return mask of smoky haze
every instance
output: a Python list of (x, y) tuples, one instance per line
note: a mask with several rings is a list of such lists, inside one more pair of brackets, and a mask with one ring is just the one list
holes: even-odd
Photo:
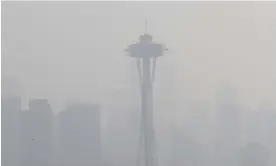
[[(139, 146), (140, 101), (139, 76), (135, 59), (127, 56), (125, 49), (130, 45), (138, 42), (140, 35), (147, 33), (153, 36), (153, 41), (165, 45), (168, 49), (163, 56), (157, 59), (155, 78), (153, 88), (153, 102), (158, 161), (159, 166), (177, 165), (198, 166), (213, 165), (222, 166), (245, 166), (259, 163), (250, 156), (252, 152), (259, 151), (258, 157), (264, 155), (269, 148), (270, 158), (260, 157), (271, 165), (275, 165), (276, 141), (276, 109), (276, 46), (276, 2), (271, 2), (2, 2), (2, 96), (2, 129), (3, 141), (3, 166), (33, 166), (41, 164), (47, 166), (103, 165), (110, 166), (123, 166), (136, 165)], [(145, 19), (147, 24), (145, 29)]]

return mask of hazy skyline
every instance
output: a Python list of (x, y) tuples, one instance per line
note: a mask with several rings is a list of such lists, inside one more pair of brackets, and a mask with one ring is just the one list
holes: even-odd
[[(260, 161), (258, 166), (270, 162), (271, 166), (275, 165), (276, 146), (275, 142), (276, 114), (276, 10), (276, 2), (3, 2), (2, 11), (2, 86), (4, 145), (5, 166), (33, 166), (40, 162), (47, 166), (67, 166), (71, 164), (103, 166), (154, 166), (181, 165), (194, 166), (239, 166), (243, 156), (250, 152), (254, 153), (252, 158), (244, 158), (245, 163)], [(153, 36), (153, 41), (165, 45), (168, 49), (163, 56), (157, 59), (153, 89), (149, 81), (147, 57), (143, 59), (144, 68), (143, 85), (139, 84), (137, 65), (135, 59), (127, 56), (126, 48), (138, 41), (140, 36), (146, 32)], [(137, 49), (150, 57), (148, 50), (152, 45)], [(145, 31), (145, 19), (148, 23)], [(247, 153), (242, 151), (248, 147)], [(22, 103), (17, 94), (21, 95)]]
[[(165, 44), (169, 49), (165, 56), (158, 60), (157, 69), (156, 86), (161, 85), (162, 66), (169, 64), (173, 65), (175, 74), (174, 82), (177, 101), (183, 98), (214, 101), (216, 92), (223, 84), (230, 84), (237, 88), (240, 100), (244, 105), (254, 110), (258, 109), (259, 104), (266, 101), (275, 103), (276, 95), (275, 85), (276, 81), (276, 52), (275, 48), (276, 40), (276, 2), (270, 2), (120, 2), (7, 2), (3, 2), (2, 57), (3, 75), (16, 77), (22, 83), (24, 98), (34, 98), (38, 97), (49, 98), (51, 104), (56, 105), (60, 108), (66, 101), (74, 99), (98, 103), (109, 106), (117, 102), (123, 103), (128, 97), (127, 93), (119, 91), (130, 83), (130, 67), (131, 63), (136, 73), (136, 65), (133, 59), (127, 57), (124, 50), (129, 45), (136, 42), (139, 36), (144, 33), (144, 21), (147, 20), (148, 25), (147, 32), (154, 36), (154, 41)], [(133, 90), (132, 86), (129, 91)]]

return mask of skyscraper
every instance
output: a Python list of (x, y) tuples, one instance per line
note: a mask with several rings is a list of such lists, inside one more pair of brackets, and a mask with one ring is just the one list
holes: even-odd
[(190, 132), (196, 141), (197, 141), (204, 144), (211, 140), (211, 107), (207, 101), (195, 100), (190, 100), (187, 104), (187, 112), (183, 120), (184, 125), (183, 126), (186, 130)]
[(243, 149), (242, 147), (240, 158), (240, 165), (243, 166), (269, 166), (270, 162), (270, 149), (263, 145), (259, 143), (253, 142), (249, 142)]
[(136, 61), (132, 59), (128, 59), (127, 64), (125, 76), (126, 80), (117, 90), (114, 97), (112, 107), (108, 113), (108, 117), (106, 133), (104, 140), (105, 152), (104, 156), (107, 163), (108, 162), (112, 165), (118, 166), (122, 166), (135, 165), (136, 161), (138, 149), (140, 129), (141, 124), (140, 101), (139, 79), (139, 75), (137, 73), (137, 68)]
[(178, 101), (177, 92), (177, 68), (174, 57), (164, 57), (164, 59), (158, 59), (158, 63), (156, 67), (156, 73), (154, 78), (156, 81), (156, 85), (153, 91), (154, 99), (154, 114), (154, 122), (156, 126), (155, 130), (156, 134), (156, 142), (158, 150), (158, 154), (157, 155), (160, 166), (169, 165), (171, 161), (172, 155), (173, 135), (170, 127), (174, 125), (176, 119), (174, 119), (176, 114), (178, 110), (177, 99)]
[(172, 161), (171, 165), (178, 166), (186, 165), (193, 166), (207, 166), (208, 164), (206, 158), (207, 155), (204, 153), (208, 152), (203, 150), (205, 149), (202, 146), (202, 144), (195, 140), (188, 130), (187, 132), (186, 130), (181, 128), (175, 127), (173, 130), (173, 140), (172, 157)]
[(85, 166), (99, 166), (101, 157), (101, 147), (100, 114), (99, 105), (94, 105), (82, 103), (78, 103), (67, 107), (65, 111), (60, 112), (58, 115), (59, 123), (60, 143), (60, 162), (61, 166), (74, 166), (78, 165)]
[(237, 155), (241, 146), (241, 109), (239, 104), (237, 100), (237, 95), (235, 89), (228, 87), (220, 89), (217, 98), (217, 119), (216, 143), (215, 148), (218, 165), (226, 165), (224, 166), (230, 165), (237, 164), (238, 160), (238, 156)]
[(247, 126), (247, 142), (252, 142), (263, 143), (263, 138), (261, 137), (265, 136), (262, 134), (262, 121), (261, 112), (259, 111), (252, 111), (248, 113)]
[(275, 131), (276, 127), (276, 111), (271, 104), (267, 103), (268, 104), (262, 104), (260, 108), (260, 115), (261, 119), (260, 128), (262, 132), (258, 134), (261, 135), (263, 139), (262, 140), (263, 142), (261, 143), (270, 149), (270, 163), (271, 165), (275, 165), (276, 163), (276, 158), (275, 160), (276, 154), (276, 135)]
[(2, 128), (2, 164), (5, 166), (18, 166), (20, 163), (20, 128), (21, 108), (21, 99), (18, 97), (12, 96), (6, 97), (8, 96), (2, 96), (1, 102)]
[(29, 110), (23, 112), (22, 118), (21, 129), (21, 158), (22, 156), (21, 165), (24, 166), (34, 166), (38, 165), (43, 166), (48, 166), (52, 165), (53, 159), (53, 119), (54, 117), (50, 105), (46, 99), (34, 99), (29, 102)]

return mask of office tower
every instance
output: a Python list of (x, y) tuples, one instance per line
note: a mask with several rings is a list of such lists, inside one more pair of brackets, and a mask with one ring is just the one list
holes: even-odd
[(74, 166), (78, 165), (85, 166), (100, 166), (101, 150), (100, 111), (99, 106), (90, 104), (82, 103), (78, 103), (68, 106), (65, 111), (60, 112), (57, 117), (59, 119), (60, 149), (60, 162), (61, 166)]
[(263, 132), (258, 134), (262, 134), (263, 141), (262, 144), (270, 149), (270, 163), (271, 165), (275, 165), (276, 163), (276, 158), (275, 160), (276, 154), (276, 131), (275, 133), (276, 125), (276, 111), (274, 107), (270, 104), (269, 103), (265, 104), (263, 103), (260, 107), (259, 111), (260, 113), (261, 121), (260, 125), (261, 125), (260, 129), (262, 130), (259, 130)]
[(121, 110), (117, 108), (112, 109), (114, 110), (112, 111), (117, 112), (134, 111), (130, 114), (121, 116), (118, 116), (122, 114), (121, 113), (115, 117), (114, 113), (113, 116), (109, 116), (109, 119), (105, 137), (105, 155), (104, 153), (105, 162), (109, 164), (111, 166), (122, 166), (135, 165), (137, 157), (137, 153), (139, 150), (139, 136), (140, 128), (139, 130), (140, 124), (140, 116), (134, 116), (138, 114), (137, 113), (133, 112), (137, 110)]
[(173, 139), (172, 158), (171, 165), (178, 166), (186, 165), (193, 166), (204, 166), (208, 165), (208, 163), (206, 159), (206, 152), (208, 153), (207, 151), (203, 151), (205, 150), (201, 143), (200, 143), (194, 139), (190, 132), (178, 127), (174, 127), (173, 132)]
[(108, 113), (107, 128), (106, 126), (104, 147), (105, 151), (104, 155), (105, 161), (111, 165), (122, 166), (135, 165), (137, 156), (139, 139), (141, 122), (140, 105), (140, 90), (138, 89), (140, 86), (138, 81), (139, 77), (137, 70), (136, 61), (133, 59), (128, 59), (127, 64), (125, 75), (125, 82), (122, 83), (122, 85), (118, 85), (118, 89), (114, 95), (113, 103)]
[(38, 166), (36, 165), (44, 166), (48, 166), (52, 165), (53, 161), (53, 132), (53, 119), (54, 117), (50, 105), (46, 99), (34, 99), (29, 102), (29, 108), (27, 111), (23, 111), (22, 115), (21, 132), (21, 158), (22, 156), (21, 165), (24, 166)]
[(19, 166), (20, 164), (20, 129), (21, 107), (21, 100), (19, 97), (11, 96), (2, 96), (1, 103), (1, 107), (2, 125), (1, 130), (2, 128), (2, 165), (5, 166)]
[(183, 128), (184, 128), (191, 133), (194, 138), (195, 139), (199, 142), (204, 144), (210, 141), (212, 137), (211, 134), (211, 108), (207, 101), (197, 100), (190, 100), (187, 104), (187, 110), (185, 115), (183, 119)]
[(240, 158), (240, 166), (269, 166), (270, 162), (270, 149), (263, 145), (259, 143), (253, 142), (251, 142), (241, 149)]
[(213, 151), (212, 143), (213, 141), (212, 121), (211, 116), (211, 109), (210, 104), (206, 101), (201, 100), (197, 100), (193, 99), (195, 100), (189, 100), (189, 102), (187, 102), (187, 109), (185, 114), (183, 117), (182, 127), (189, 135), (195, 142), (199, 143), (201, 147), (205, 149), (204, 155), (206, 156), (202, 156), (205, 164), (206, 165), (210, 164)]
[(247, 142), (251, 142), (262, 143), (264, 142), (264, 138), (261, 138), (265, 136), (264, 132), (263, 134), (262, 131), (262, 121), (261, 112), (259, 111), (252, 111), (248, 113), (247, 128)]
[(217, 115), (216, 119), (217, 123), (216, 127), (217, 131), (216, 132), (216, 143), (215, 148), (218, 165), (224, 165), (226, 166), (230, 165), (237, 164), (238, 160), (237, 155), (241, 146), (241, 109), (237, 100), (237, 95), (234, 88), (229, 87), (225, 87), (220, 90), (217, 97)]
[(263, 135), (266, 137), (263, 143), (265, 145), (270, 148), (275, 141), (276, 137), (275, 131), (276, 127), (276, 122), (275, 124), (276, 118), (276, 109), (270, 104), (262, 104), (259, 109), (261, 120), (262, 130), (264, 131)]
[[(158, 59), (158, 63), (156, 65), (156, 73), (154, 77), (155, 85), (153, 90), (154, 102), (153, 100), (154, 117), (153, 122), (155, 126), (156, 139), (157, 149), (156, 156), (158, 160), (158, 165), (161, 166), (169, 165), (171, 161), (172, 155), (172, 145), (173, 137), (171, 127), (176, 124), (178, 119), (175, 118), (175, 116), (178, 112), (178, 90), (177, 92), (178, 86), (177, 73), (176, 57), (168, 55)], [(166, 54), (170, 54), (169, 50)], [(184, 101), (183, 97), (181, 100)]]

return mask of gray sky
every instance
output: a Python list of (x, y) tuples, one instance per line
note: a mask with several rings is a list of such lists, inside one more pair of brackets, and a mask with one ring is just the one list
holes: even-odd
[[(3, 42), (2, 67), (4, 75), (15, 76), (23, 83), (25, 97), (48, 97), (54, 105), (60, 105), (68, 100), (76, 99), (106, 104), (123, 103), (128, 96), (119, 90), (130, 83), (131, 72), (136, 72), (135, 64), (131, 58), (125, 56), (124, 50), (128, 45), (137, 41), (140, 34), (144, 33), (144, 19), (148, 21), (148, 32), (153, 35), (155, 40), (166, 45), (169, 49), (165, 57), (161, 57), (157, 65), (157, 87), (164, 80), (169, 80), (170, 72), (175, 74), (167, 84), (174, 84), (176, 98), (206, 99), (213, 100), (217, 89), (224, 84), (231, 84), (237, 88), (242, 102), (249, 108), (254, 109), (265, 100), (275, 103), (276, 95), (276, 46), (276, 2), (261, 3), (245, 2), (141, 2), (84, 2), (80, 3), (72, 2), (4, 2), (2, 8), (3, 16), (3, 27), (2, 32)], [(169, 71), (165, 72), (168, 68), (174, 68)]]

